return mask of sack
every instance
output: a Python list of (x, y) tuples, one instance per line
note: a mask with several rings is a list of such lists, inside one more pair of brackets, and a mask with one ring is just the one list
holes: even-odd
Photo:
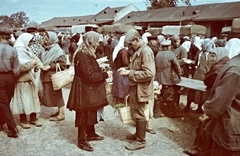
[(119, 111), (120, 118), (123, 124), (133, 123), (134, 121), (132, 118), (130, 108), (130, 106), (128, 106), (127, 101), (127, 100), (129, 96), (128, 94), (125, 98), (125, 106), (126, 107), (118, 108), (118, 113)]
[(74, 77), (74, 68), (75, 67), (71, 66), (69, 68), (62, 71), (61, 70), (59, 63), (57, 63), (56, 66), (56, 73), (51, 75), (51, 77), (53, 88), (54, 90), (58, 90), (69, 84), (73, 81)]
[(170, 77), (172, 83), (175, 84), (179, 83), (181, 81), (177, 74), (176, 74), (174, 70), (172, 73), (171, 79)]

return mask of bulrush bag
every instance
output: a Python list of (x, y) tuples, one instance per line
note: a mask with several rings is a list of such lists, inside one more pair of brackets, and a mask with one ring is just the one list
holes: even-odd
[(69, 68), (62, 71), (58, 62), (56, 65), (56, 73), (51, 75), (51, 77), (53, 88), (54, 90), (58, 90), (69, 84), (73, 82), (75, 71), (74, 73), (74, 68), (75, 67), (71, 66)]

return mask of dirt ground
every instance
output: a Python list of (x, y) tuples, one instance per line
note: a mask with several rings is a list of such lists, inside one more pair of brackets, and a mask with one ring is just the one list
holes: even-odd
[[(129, 151), (124, 148), (127, 145), (128, 141), (125, 136), (129, 132), (134, 133), (135, 128), (134, 125), (122, 124), (118, 112), (110, 104), (104, 108), (104, 121), (100, 121), (96, 126), (96, 132), (106, 138), (102, 141), (93, 141), (89, 143), (94, 147), (94, 151), (92, 152), (83, 151), (76, 146), (77, 142), (77, 129), (74, 125), (75, 116), (75, 112), (65, 109), (65, 121), (53, 122), (49, 121), (49, 116), (56, 111), (56, 108), (48, 108), (41, 105), (41, 113), (38, 114), (39, 120), (44, 123), (42, 127), (35, 127), (33, 124), (30, 129), (22, 129), (19, 125), (19, 119), (18, 115), (14, 115), (15, 120), (20, 133), (18, 139), (9, 138), (6, 136), (7, 128), (5, 125), (2, 131), (0, 131), (0, 155), (3, 156), (109, 156), (176, 156), (182, 156), (187, 155), (182, 152), (184, 148), (192, 148), (195, 136), (195, 132), (197, 127), (199, 114), (195, 114), (193, 110), (191, 113), (182, 113), (180, 118), (172, 118), (164, 117), (156, 119), (151, 117), (151, 126), (158, 134), (151, 134), (147, 133), (146, 138), (147, 143), (146, 148), (136, 151)], [(63, 88), (62, 90), (65, 102), (68, 100), (69, 88)], [(181, 96), (181, 102), (184, 104), (179, 107), (182, 108), (186, 102), (186, 96)], [(194, 104), (193, 109), (196, 107)]]

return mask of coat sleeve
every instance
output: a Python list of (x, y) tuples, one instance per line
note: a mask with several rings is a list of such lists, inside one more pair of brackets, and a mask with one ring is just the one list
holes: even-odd
[(236, 96), (239, 95), (240, 81), (240, 77), (238, 74), (231, 72), (230, 73), (226, 73), (215, 85), (216, 86), (213, 93), (214, 93), (211, 98), (204, 103), (204, 111), (209, 117), (214, 119), (218, 118), (229, 109), (229, 108), (236, 99)]

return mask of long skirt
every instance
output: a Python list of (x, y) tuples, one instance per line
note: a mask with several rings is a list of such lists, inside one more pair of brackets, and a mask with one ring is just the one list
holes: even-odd
[(40, 104), (38, 95), (37, 90), (34, 84), (30, 81), (26, 82), (20, 82), (16, 83), (14, 93), (14, 95), (11, 101), (10, 106), (13, 114), (24, 114), (28, 115), (32, 113), (35, 113), (40, 112)]
[(52, 84), (52, 82), (43, 82), (43, 95), (41, 100), (41, 104), (47, 107), (60, 107), (64, 106), (64, 102), (61, 89), (59, 90), (54, 90)]
[(113, 78), (112, 91), (112, 95), (117, 97), (120, 98), (125, 98), (129, 93), (129, 82), (128, 77), (119, 75), (117, 71), (113, 71)]

